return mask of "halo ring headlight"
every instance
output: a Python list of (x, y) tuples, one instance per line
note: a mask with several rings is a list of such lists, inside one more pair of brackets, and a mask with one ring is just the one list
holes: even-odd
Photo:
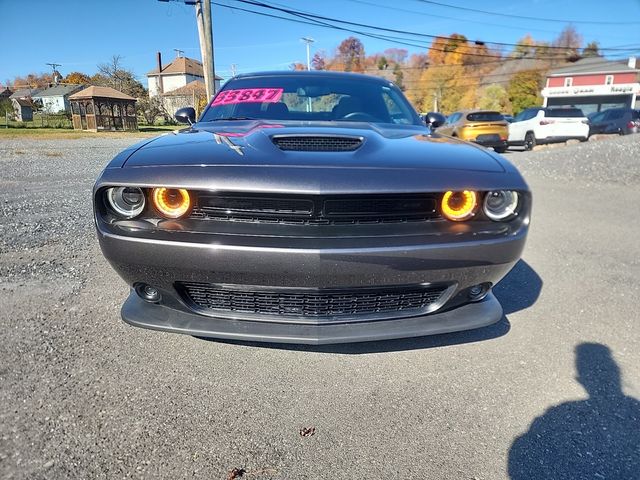
[(483, 204), (483, 209), (486, 216), (493, 221), (502, 221), (508, 219), (516, 214), (519, 202), (519, 196), (516, 191), (504, 190), (500, 190), (496, 191), (489, 191), (485, 196)]
[(189, 192), (185, 189), (178, 189), (172, 188), (160, 187), (158, 188), (154, 188), (151, 195), (154, 206), (159, 213), (166, 218), (175, 219), (182, 217), (191, 209), (191, 200)]
[(447, 219), (455, 221), (462, 221), (467, 220), (475, 215), (477, 204), (477, 196), (476, 192), (468, 190), (462, 191), (447, 191), (443, 196), (441, 203), (441, 209), (442, 213)]
[(140, 187), (126, 187), (122, 186), (120, 187), (112, 187), (106, 190), (106, 198), (109, 205), (116, 214), (122, 217), (129, 219), (136, 217), (144, 210), (146, 201), (144, 193)]

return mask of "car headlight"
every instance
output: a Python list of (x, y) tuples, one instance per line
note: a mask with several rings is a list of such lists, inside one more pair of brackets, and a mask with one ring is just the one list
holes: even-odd
[(441, 207), (442, 214), (449, 220), (458, 221), (467, 220), (475, 215), (477, 204), (477, 194), (473, 191), (466, 190), (462, 191), (447, 191), (442, 198)]
[(518, 192), (505, 190), (487, 192), (484, 201), (483, 210), (487, 217), (495, 221), (501, 221), (513, 216), (516, 214), (519, 200)]
[(191, 201), (189, 193), (186, 189), (176, 189), (161, 187), (152, 189), (152, 195), (153, 205), (160, 214), (167, 218), (176, 219), (181, 217), (187, 213), (191, 206)]
[(113, 187), (106, 190), (106, 197), (109, 205), (114, 212), (120, 216), (130, 219), (135, 217), (144, 211), (145, 204), (145, 196), (141, 188), (135, 187)]

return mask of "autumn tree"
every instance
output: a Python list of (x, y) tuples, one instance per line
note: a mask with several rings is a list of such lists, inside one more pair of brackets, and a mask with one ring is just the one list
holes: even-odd
[(554, 51), (556, 55), (566, 60), (572, 60), (574, 61), (580, 58), (579, 51), (582, 45), (582, 37), (572, 25), (567, 25), (561, 32), (557, 38), (553, 41), (552, 46), (555, 47)]
[(360, 40), (354, 37), (349, 37), (340, 43), (337, 50), (337, 59), (343, 66), (343, 70), (349, 72), (364, 72), (364, 63), (365, 53), (364, 46)]
[(380, 56), (377, 61), (376, 64), (378, 70), (385, 70), (388, 66), (389, 64), (385, 56)]
[(303, 71), (307, 70), (307, 68), (305, 64), (299, 62), (295, 62), (290, 65), (290, 69), (296, 71)]
[(87, 85), (91, 83), (91, 78), (87, 75), (83, 73), (79, 72), (71, 72), (63, 79), (63, 83), (72, 84), (83, 85)]
[(481, 92), (477, 105), (478, 108), (484, 110), (489, 110), (503, 112), (511, 111), (510, 103), (508, 94), (505, 88), (499, 84), (491, 84), (484, 88)]
[(439, 110), (448, 113), (463, 108), (472, 108), (477, 101), (477, 91), (479, 80), (477, 72), (481, 71), (474, 63), (475, 46), (470, 45), (467, 39), (462, 35), (454, 33), (449, 37), (438, 37), (433, 40), (432, 45), (428, 53), (429, 68), (423, 71), (417, 83), (413, 84), (411, 89), (407, 92), (409, 97), (420, 110), (425, 111), (432, 110), (437, 106)]
[(602, 56), (599, 50), (599, 43), (596, 41), (592, 41), (587, 44), (582, 51), (582, 56), (583, 58), (592, 57), (598, 57)]
[(10, 117), (13, 116), (14, 112), (14, 108), (12, 102), (8, 98), (4, 98), (0, 100), (0, 116), (3, 120), (8, 112)]
[(534, 56), (536, 52), (536, 42), (529, 33), (522, 38), (517, 41), (515, 46), (512, 51), (511, 56), (515, 58), (530, 58)]
[(514, 74), (508, 85), (507, 92), (510, 103), (511, 102), (514, 115), (525, 109), (534, 106), (542, 104), (542, 98), (540, 94), (542, 86), (545, 77), (538, 71), (534, 70), (526, 70)]
[(322, 52), (316, 52), (313, 57), (311, 63), (313, 69), (316, 70), (325, 70), (326, 68), (326, 55)]
[(14, 77), (12, 84), (15, 89), (22, 88), (42, 88), (47, 87), (53, 82), (53, 78), (51, 73), (30, 73), (25, 76), (18, 76)]
[(383, 53), (384, 57), (390, 62), (396, 64), (402, 64), (406, 61), (408, 54), (408, 50), (404, 49), (394, 48), (388, 48)]
[(142, 96), (136, 103), (136, 108), (138, 113), (143, 116), (147, 125), (153, 125), (158, 117), (163, 114), (163, 107), (162, 102), (159, 96), (154, 97)]

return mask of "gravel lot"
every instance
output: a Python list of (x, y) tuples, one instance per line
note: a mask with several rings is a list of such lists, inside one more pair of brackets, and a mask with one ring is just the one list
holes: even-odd
[[(506, 156), (522, 170), (534, 192), (533, 224), (524, 258), (496, 290), (507, 315), (499, 324), (472, 332), (368, 344), (319, 347), (279, 347), (215, 342), (133, 328), (120, 321), (119, 306), (129, 292), (101, 255), (93, 231), (90, 200), (91, 185), (106, 161), (133, 141), (129, 139), (0, 140), (0, 478), (281, 478), (292, 479), (391, 478), (476, 479), (584, 478), (605, 479), (640, 478), (640, 324), (639, 320), (640, 220), (637, 204), (640, 191), (640, 135), (530, 152), (509, 152)], [(314, 433), (304, 437), (299, 430), (314, 427)]]

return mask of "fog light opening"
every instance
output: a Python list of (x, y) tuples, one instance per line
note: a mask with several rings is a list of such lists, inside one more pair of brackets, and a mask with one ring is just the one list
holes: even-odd
[(468, 296), (469, 300), (474, 301), (479, 301), (483, 299), (489, 292), (492, 284), (486, 283), (481, 284), (475, 285), (469, 288), (468, 292)]
[(153, 303), (158, 303), (161, 299), (161, 295), (158, 289), (148, 284), (141, 283), (135, 285), (135, 290), (139, 297), (148, 302)]

